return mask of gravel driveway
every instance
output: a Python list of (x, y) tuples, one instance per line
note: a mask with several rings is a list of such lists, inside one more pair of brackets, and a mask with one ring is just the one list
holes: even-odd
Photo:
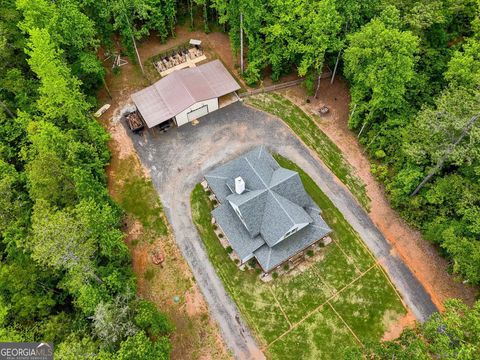
[(266, 145), (269, 150), (279, 153), (295, 162), (309, 174), (343, 214), (384, 267), (406, 303), (420, 321), (424, 321), (437, 309), (422, 285), (400, 259), (392, 252), (392, 248), (364, 211), (348, 191), (323, 164), (313, 152), (306, 148), (282, 121), (274, 117), (246, 106), (241, 103), (235, 103), (202, 118), (199, 125), (189, 124), (170, 130), (166, 133), (146, 133), (142, 136), (134, 135), (128, 130), (143, 164), (150, 170), (153, 182), (158, 191), (174, 233), (176, 241), (189, 264), (214, 317), (218, 322), (224, 339), (235, 356), (240, 359), (258, 359), (264, 357), (249, 330), (240, 318), (236, 305), (227, 294), (208, 257), (191, 219), (190, 202), (190, 195), (196, 183), (201, 181), (204, 174), (217, 165), (230, 160), (256, 146)]

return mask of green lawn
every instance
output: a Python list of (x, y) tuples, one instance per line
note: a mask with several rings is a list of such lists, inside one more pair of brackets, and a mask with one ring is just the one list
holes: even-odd
[(359, 177), (353, 174), (354, 170), (351, 165), (347, 163), (338, 147), (323, 133), (311, 117), (307, 115), (304, 111), (282, 96), (275, 93), (262, 93), (245, 98), (246, 103), (272, 114), (282, 119), (302, 140), (307, 146), (313, 149), (330, 169), (349, 189), (363, 207), (368, 211), (370, 200), (365, 192), (365, 186)]
[(244, 318), (262, 345), (266, 346), (266, 354), (269, 359), (339, 359), (347, 347), (360, 346), (351, 330), (361, 342), (380, 339), (387, 327), (389, 322), (405, 314), (405, 310), (396, 293), (370, 253), (366, 249), (356, 233), (331, 202), (308, 175), (287, 159), (274, 155), (280, 165), (299, 172), (306, 189), (322, 210), (324, 218), (333, 230), (332, 237), (335, 241), (325, 248), (323, 260), (314, 263), (300, 274), (281, 276), (269, 283), (262, 283), (254, 270), (242, 271), (231, 261), (215, 234), (211, 224), (211, 216), (212, 204), (201, 186), (197, 185), (192, 193), (191, 200), (193, 219), (206, 248), (211, 261), (224, 284), (227, 291), (237, 304)]
[(168, 231), (165, 222), (162, 217), (163, 210), (160, 200), (151, 180), (132, 170), (135, 168), (135, 161), (132, 156), (116, 164), (115, 171), (115, 175), (118, 179), (113, 186), (114, 198), (124, 211), (138, 219), (147, 230), (151, 230), (158, 235), (166, 235)]

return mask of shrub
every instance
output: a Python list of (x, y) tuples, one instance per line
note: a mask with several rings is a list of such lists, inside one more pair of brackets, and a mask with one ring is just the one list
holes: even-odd
[(278, 277), (278, 273), (277, 272), (273, 272), (272, 274), (272, 278), (275, 279), (279, 278)]
[(308, 249), (307, 254), (309, 257), (313, 257), (314, 255), (314, 254), (313, 250), (309, 250)]
[(223, 238), (225, 236), (221, 233), (219, 234), (218, 235), (219, 238)]
[(214, 226), (212, 226), (214, 230), (217, 230), (218, 228), (219, 227), (215, 224), (212, 225)]
[(150, 336), (155, 337), (161, 335), (166, 335), (173, 330), (173, 326), (170, 322), (165, 315), (159, 312), (154, 304), (148, 301), (144, 300), (140, 300), (137, 304), (136, 309), (136, 314), (134, 320), (136, 325), (146, 332)]
[(287, 263), (283, 265), (283, 267), (284, 271), (288, 271), (290, 268), (289, 269), (289, 264)]
[(210, 190), (206, 190), (206, 193), (207, 195), (211, 195), (211, 191)]
[(251, 268), (255, 268), (256, 264), (256, 260), (253, 258), (249, 260), (248, 264)]
[(235, 260), (234, 258), (234, 263), (238, 265), (240, 261), (238, 261), (240, 260), (236, 258)]
[(375, 151), (375, 153), (374, 154), (377, 159), (381, 159), (385, 158), (386, 154), (382, 149)]
[(388, 177), (388, 168), (386, 165), (382, 165), (372, 164), (371, 167), (371, 172), (374, 177), (381, 181), (385, 181)]
[(260, 268), (256, 268), (255, 271), (255, 273), (259, 275), (262, 271)]
[(233, 251), (232, 247), (231, 246), (227, 246), (226, 249), (227, 254), (231, 254)]

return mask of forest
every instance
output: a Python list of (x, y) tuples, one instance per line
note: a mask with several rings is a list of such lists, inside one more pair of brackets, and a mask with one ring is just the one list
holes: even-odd
[(336, 61), (340, 59), (338, 69), (350, 83), (351, 99), (351, 115), (349, 124), (370, 156), (374, 175), (384, 183), (392, 204), (408, 222), (421, 230), (424, 238), (434, 243), (451, 262), (451, 271), (464, 281), (473, 284), (480, 284), (480, 130), (477, 120), (480, 110), (480, 27), (479, 2), (474, 0), (400, 1), (377, 0), (368, 2), (323, 0), (319, 1), (270, 1), (261, 6), (252, 1), (215, 1), (214, 6), (220, 15), (217, 21), (228, 24), (233, 48), (239, 50), (239, 12), (243, 13), (248, 62), (244, 79), (250, 84), (258, 83), (266, 73), (274, 80), (293, 71), (306, 78), (305, 84), (313, 95), (315, 79), (327, 65), (334, 70)]
[[(154, 35), (162, 42), (175, 35), (175, 26), (180, 23), (209, 32), (213, 29), (228, 32), (234, 52), (240, 49), (240, 13), (243, 17), (246, 68), (243, 79), (250, 85), (258, 85), (265, 75), (277, 81), (282, 75), (297, 72), (312, 95), (316, 79), (326, 66), (334, 68), (338, 58), (338, 72), (348, 80), (351, 93), (350, 126), (370, 156), (374, 175), (383, 183), (393, 206), (450, 260), (452, 274), (473, 285), (480, 284), (480, 64), (480, 0), (370, 0), (267, 0), (130, 0), (108, 1), (76, 0), (2, 0), (0, 7), (0, 341), (52, 341), (59, 359), (75, 359), (80, 352), (101, 359), (167, 359), (170, 353), (169, 334), (174, 330), (165, 316), (152, 304), (137, 297), (129, 253), (121, 231), (122, 211), (107, 194), (105, 168), (109, 164), (108, 134), (90, 114), (96, 106), (96, 92), (104, 85), (105, 71), (98, 53), (120, 44), (134, 62), (133, 43)], [(453, 300), (446, 312), (391, 343), (371, 344), (369, 358), (423, 358), (440, 353), (463, 359), (473, 359), (480, 346), (480, 318), (478, 304), (472, 310)]]

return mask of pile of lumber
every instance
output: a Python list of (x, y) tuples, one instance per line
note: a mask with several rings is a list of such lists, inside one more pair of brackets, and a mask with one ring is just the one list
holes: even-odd
[(132, 112), (127, 115), (126, 118), (129, 128), (133, 131), (137, 131), (143, 129), (144, 126), (141, 120), (136, 112)]

